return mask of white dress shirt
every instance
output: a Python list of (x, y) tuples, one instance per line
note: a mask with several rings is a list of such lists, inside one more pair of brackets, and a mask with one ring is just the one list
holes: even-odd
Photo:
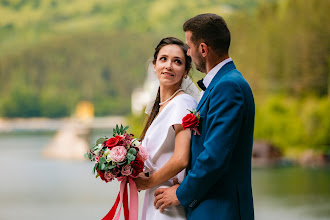
[[(233, 60), (230, 58), (228, 58), (224, 60), (218, 64), (207, 73), (203, 80), (203, 82), (206, 88), (208, 87), (214, 77), (221, 68), (226, 64), (231, 61)], [(203, 96), (204, 92), (202, 89), (201, 93), (201, 97)]]

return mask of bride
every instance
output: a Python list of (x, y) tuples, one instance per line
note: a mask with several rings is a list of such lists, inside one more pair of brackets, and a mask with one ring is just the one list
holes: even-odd
[(162, 220), (173, 220), (186, 219), (184, 208), (180, 205), (168, 208), (162, 213), (154, 207), (154, 193), (159, 188), (169, 187), (173, 185), (173, 180), (182, 181), (185, 175), (185, 169), (188, 164), (190, 153), (190, 138), (191, 132), (189, 129), (183, 130), (182, 124), (182, 118), (198, 105), (196, 101), (199, 99), (199, 91), (189, 77), (188, 74), (191, 68), (191, 59), (187, 54), (188, 47), (179, 39), (173, 37), (169, 37), (161, 40), (155, 49), (153, 61), (154, 66), (154, 70), (159, 82), (159, 86), (157, 95), (150, 108), (147, 107), (146, 111), (149, 115), (144, 129), (141, 136), (142, 144), (147, 150), (149, 154), (149, 158), (145, 163), (145, 171), (148, 175), (139, 177), (135, 180), (138, 190), (146, 190), (143, 207), (142, 216), (141, 220), (149, 220), (153, 219)]

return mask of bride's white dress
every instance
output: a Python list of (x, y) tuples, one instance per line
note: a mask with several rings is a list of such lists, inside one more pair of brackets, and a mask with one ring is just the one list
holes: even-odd
[[(142, 142), (142, 144), (147, 150), (149, 154), (149, 158), (145, 163), (145, 172), (149, 172), (151, 175), (161, 168), (172, 157), (174, 150), (175, 136), (175, 132), (172, 125), (181, 124), (184, 116), (189, 113), (188, 109), (191, 110), (197, 106), (197, 103), (193, 97), (187, 94), (181, 94), (173, 98), (164, 108), (155, 119), (147, 131), (145, 137)], [(179, 220), (186, 219), (185, 209), (180, 205), (168, 208), (162, 213), (154, 207), (154, 193), (159, 188), (169, 187), (173, 185), (173, 177), (171, 179), (153, 188), (146, 190), (142, 213), (142, 220)], [(185, 169), (175, 176), (181, 182), (185, 175)]]

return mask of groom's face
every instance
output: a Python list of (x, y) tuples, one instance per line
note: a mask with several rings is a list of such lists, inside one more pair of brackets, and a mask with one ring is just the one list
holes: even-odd
[(202, 72), (206, 73), (206, 62), (201, 53), (199, 50), (199, 45), (195, 45), (191, 40), (192, 32), (190, 31), (186, 31), (188, 32), (185, 32), (186, 43), (188, 47), (187, 55), (191, 57), (192, 61), (195, 63), (196, 69)]

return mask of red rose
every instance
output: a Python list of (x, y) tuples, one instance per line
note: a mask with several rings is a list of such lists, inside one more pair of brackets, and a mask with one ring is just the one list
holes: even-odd
[(124, 137), (116, 135), (118, 136), (115, 137), (118, 141), (117, 145), (122, 145), (124, 140)]
[(138, 176), (139, 173), (143, 172), (144, 164), (145, 163), (141, 160), (137, 159), (131, 162), (131, 167), (133, 168), (132, 175), (134, 176)]
[(119, 141), (116, 137), (112, 137), (108, 139), (105, 144), (106, 146), (107, 147), (111, 149), (116, 146), (117, 146), (117, 145)]
[(199, 123), (199, 119), (192, 113), (189, 113), (191, 114), (187, 114), (182, 120), (182, 123), (183, 129), (189, 128), (193, 128), (197, 127)]
[(104, 171), (99, 171), (97, 168), (97, 171), (100, 177), (103, 181), (107, 182), (104, 176)]

